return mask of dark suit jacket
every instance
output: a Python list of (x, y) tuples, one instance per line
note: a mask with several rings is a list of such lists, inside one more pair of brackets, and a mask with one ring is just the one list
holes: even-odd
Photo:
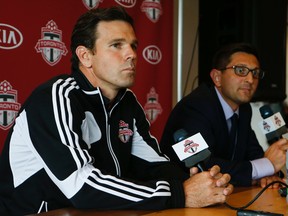
[[(211, 167), (213, 165), (220, 165), (222, 173), (228, 173), (232, 176), (231, 183), (240, 186), (247, 186), (251, 185), (252, 179), (252, 164), (248, 161), (263, 157), (264, 153), (262, 147), (260, 146), (255, 134), (251, 127), (252, 110), (249, 103), (241, 105), (239, 108), (239, 115), (238, 138), (236, 147), (230, 144), (229, 141), (228, 129), (223, 109), (215, 91), (214, 86), (209, 86), (205, 84), (202, 84), (179, 102), (172, 111), (165, 127), (160, 144), (162, 152), (169, 156), (172, 161), (178, 161), (185, 170), (184, 163), (180, 161), (171, 146), (175, 143), (173, 135), (177, 130), (182, 128), (187, 131), (190, 136), (200, 132), (209, 146), (209, 150), (211, 151), (211, 157), (205, 162), (207, 167)], [(235, 155), (232, 161), (232, 153), (228, 150), (235, 147)]]

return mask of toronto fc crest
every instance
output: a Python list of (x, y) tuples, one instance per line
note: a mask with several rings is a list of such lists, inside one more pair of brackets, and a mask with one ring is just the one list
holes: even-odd
[(137, 0), (114, 0), (114, 1), (123, 7), (128, 8), (133, 8), (136, 4)]
[(68, 52), (65, 45), (62, 41), (62, 31), (58, 29), (58, 27), (54, 21), (50, 20), (45, 27), (42, 27), (41, 32), (41, 39), (39, 39), (35, 47), (35, 48), (37, 52), (42, 54), (43, 59), (51, 66), (53, 66), (59, 62), (63, 54), (65, 57), (67, 53)]
[(197, 148), (199, 145), (200, 144), (194, 143), (195, 142), (189, 140), (185, 140), (184, 147), (184, 152), (187, 153), (193, 153), (197, 152)]
[(155, 121), (157, 118), (162, 112), (162, 108), (159, 102), (158, 101), (158, 94), (156, 92), (154, 87), (153, 86), (150, 90), (150, 91), (147, 96), (147, 101), (144, 107), (145, 113), (150, 122), (151, 123), (155, 122)]
[(10, 128), (13, 124), (16, 117), (21, 106), (17, 101), (17, 91), (13, 89), (11, 85), (8, 81), (5, 80), (0, 83), (0, 127), (1, 129), (6, 130)]
[(268, 132), (270, 132), (270, 130), (271, 126), (265, 121), (263, 121), (263, 129)]
[(118, 136), (120, 140), (124, 143), (127, 143), (132, 135), (133, 135), (133, 131), (130, 129), (129, 128), (129, 124), (124, 122), (123, 120), (120, 120), (119, 125), (119, 132)]
[(103, 2), (103, 0), (82, 0), (83, 3), (88, 10), (95, 8), (98, 8), (99, 4)]
[(274, 118), (275, 124), (280, 127), (282, 124), (282, 122), (280, 118), (279, 119), (277, 115), (275, 115)]
[(148, 19), (153, 22), (156, 23), (159, 19), (162, 14), (162, 8), (160, 0), (144, 0), (142, 3), (141, 7), (141, 11), (145, 12)]

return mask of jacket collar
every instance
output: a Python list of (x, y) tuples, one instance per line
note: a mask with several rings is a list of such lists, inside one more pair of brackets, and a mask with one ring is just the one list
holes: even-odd
[[(103, 95), (100, 88), (98, 87), (94, 87), (89, 81), (86, 77), (81, 71), (82, 70), (77, 69), (72, 71), (72, 75), (76, 81), (82, 91), (83, 91), (87, 94), (93, 94), (93, 92), (97, 93), (101, 95), (106, 105), (107, 105), (111, 104), (111, 101)], [(124, 88), (120, 90), (114, 100), (113, 99), (112, 105), (120, 101), (121, 99), (125, 94), (127, 90), (127, 88)]]

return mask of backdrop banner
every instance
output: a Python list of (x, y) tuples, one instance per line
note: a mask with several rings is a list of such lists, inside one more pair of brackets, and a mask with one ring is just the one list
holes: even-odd
[(122, 5), (134, 19), (137, 37), (139, 41), (136, 83), (132, 89), (135, 93), (146, 114), (147, 119), (151, 122), (151, 134), (160, 139), (165, 124), (172, 107), (172, 79), (173, 37), (173, 2), (165, 0), (75, 0), (48, 0), (34, 0), (24, 1), (3, 1), (0, 8), (0, 57), (1, 61), (0, 84), (0, 152), (1, 152), (8, 132), (13, 126), (14, 121), (22, 105), (34, 88), (56, 75), (64, 73), (70, 73), (70, 38), (73, 27), (79, 16), (86, 11), (95, 8), (116, 5)]

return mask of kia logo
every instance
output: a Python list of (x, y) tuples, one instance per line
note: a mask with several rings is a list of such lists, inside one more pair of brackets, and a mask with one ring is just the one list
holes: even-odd
[(23, 41), (23, 37), (21, 33), (18, 29), (13, 26), (6, 24), (0, 23), (0, 49), (14, 49), (20, 46), (21, 45)]
[(160, 49), (158, 47), (154, 45), (149, 45), (151, 46), (148, 46), (144, 49), (142, 53), (145, 60), (150, 63), (153, 64), (158, 64), (161, 60), (162, 59), (162, 55)]

